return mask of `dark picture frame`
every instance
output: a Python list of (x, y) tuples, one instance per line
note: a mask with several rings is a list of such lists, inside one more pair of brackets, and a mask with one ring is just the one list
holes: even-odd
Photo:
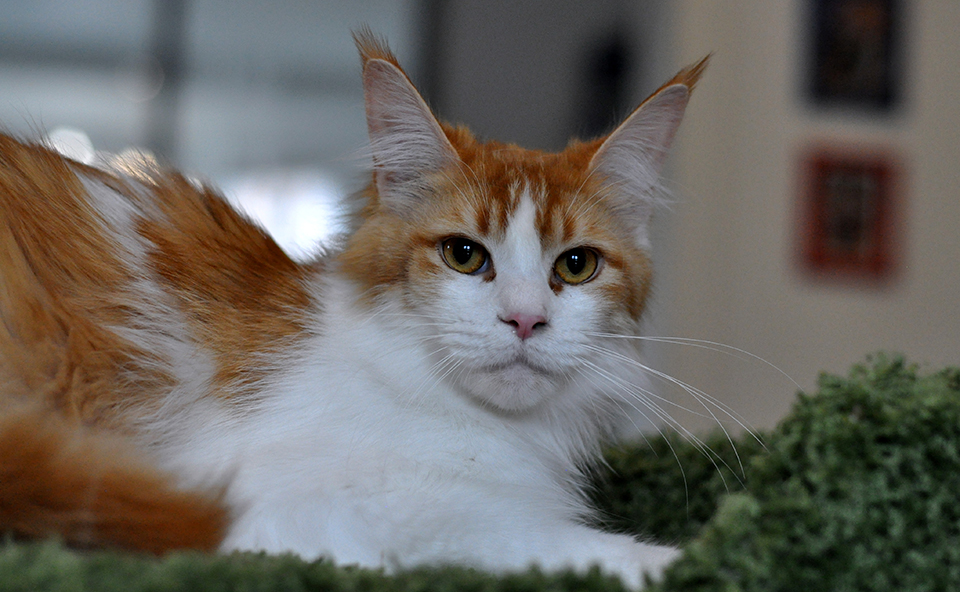
[(819, 276), (880, 280), (891, 278), (898, 266), (898, 242), (897, 213), (899, 209), (897, 190), (899, 183), (900, 169), (897, 159), (886, 152), (843, 151), (832, 148), (812, 149), (804, 158), (803, 173), (805, 181), (802, 196), (802, 221), (800, 235), (800, 249), (803, 268)]
[(812, 102), (819, 106), (849, 107), (875, 111), (891, 111), (901, 103), (901, 66), (903, 8), (900, 0), (811, 0), (812, 37), (809, 76), (809, 92)]

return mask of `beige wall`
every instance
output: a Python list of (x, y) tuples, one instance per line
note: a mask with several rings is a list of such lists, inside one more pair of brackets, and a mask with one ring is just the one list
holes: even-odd
[[(869, 353), (881, 349), (905, 352), (911, 360), (935, 366), (960, 363), (960, 34), (960, 1), (934, 0), (910, 3), (905, 34), (906, 58), (905, 107), (893, 119), (818, 112), (803, 103), (800, 84), (805, 37), (801, 2), (750, 0), (734, 2), (683, 0), (673, 4), (677, 63), (688, 62), (715, 51), (708, 73), (693, 98), (668, 174), (675, 204), (659, 221), (659, 279), (654, 331), (726, 343), (764, 357), (809, 389), (820, 370), (842, 372)], [(797, 270), (794, 250), (799, 160), (803, 148), (817, 142), (883, 147), (899, 155), (904, 163), (902, 265), (899, 277), (882, 288), (813, 281)], [(789, 380), (760, 363), (687, 347), (669, 346), (653, 352), (662, 368), (727, 403), (755, 427), (771, 427), (788, 409), (797, 388)], [(700, 430), (712, 423), (707, 417), (687, 417), (685, 423)], [(676, 387), (670, 396), (688, 406), (695, 405)]]

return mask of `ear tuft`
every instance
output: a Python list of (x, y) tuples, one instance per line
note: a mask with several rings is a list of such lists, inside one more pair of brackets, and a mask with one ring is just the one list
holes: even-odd
[(355, 38), (363, 63), (363, 82), (368, 129), (374, 168), (374, 177), (380, 203), (399, 212), (409, 209), (420, 197), (417, 182), (424, 174), (440, 170), (458, 159), (458, 155), (430, 110), (384, 42), (367, 29), (362, 29)]
[(683, 69), (679, 72), (669, 81), (657, 90), (661, 90), (667, 87), (679, 84), (687, 87), (688, 91), (692, 92), (707, 68), (712, 54), (709, 54), (697, 62)]
[(682, 70), (647, 99), (610, 134), (597, 150), (590, 162), (590, 173), (598, 175), (606, 184), (617, 188), (613, 193), (621, 200), (619, 209), (636, 228), (640, 243), (646, 243), (646, 223), (652, 211), (653, 197), (664, 161), (683, 116), (691, 92), (702, 75), (709, 60), (709, 56)]
[(379, 36), (372, 31), (368, 26), (364, 25), (358, 31), (354, 31), (352, 36), (360, 55), (364, 68), (369, 60), (376, 59), (386, 61), (394, 65), (399, 69), (400, 65), (383, 37)]

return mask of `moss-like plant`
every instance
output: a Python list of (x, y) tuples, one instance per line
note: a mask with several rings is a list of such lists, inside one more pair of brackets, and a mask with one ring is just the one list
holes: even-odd
[(748, 470), (747, 491), (726, 497), (715, 516), (687, 548), (683, 558), (672, 566), (659, 590), (733, 591), (785, 591), (840, 590), (911, 591), (960, 589), (960, 370), (954, 368), (923, 376), (899, 357), (878, 356), (865, 365), (856, 366), (848, 377), (822, 376), (816, 396), (801, 395), (791, 413), (766, 440), (768, 452), (754, 456)]

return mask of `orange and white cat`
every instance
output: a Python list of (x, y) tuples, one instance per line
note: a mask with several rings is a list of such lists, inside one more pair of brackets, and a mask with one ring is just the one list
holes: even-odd
[(70, 544), (164, 551), (177, 548), (282, 550), (369, 566), (455, 562), (495, 570), (600, 566), (638, 587), (643, 571), (657, 574), (677, 551), (589, 528), (582, 520), (591, 513), (580, 488), (603, 440), (624, 410), (644, 403), (646, 379), (634, 339), (651, 281), (647, 228), (662, 163), (704, 62), (678, 73), (608, 136), (551, 154), (473, 138), (467, 130), (438, 123), (385, 45), (364, 32), (358, 36), (374, 169), (370, 185), (358, 195), (351, 230), (338, 246), (307, 264), (294, 263), (261, 229), (229, 207), (219, 195), (145, 159), (103, 161), (99, 167), (80, 165), (42, 146), (0, 136), (0, 530), (27, 537), (59, 536)]

